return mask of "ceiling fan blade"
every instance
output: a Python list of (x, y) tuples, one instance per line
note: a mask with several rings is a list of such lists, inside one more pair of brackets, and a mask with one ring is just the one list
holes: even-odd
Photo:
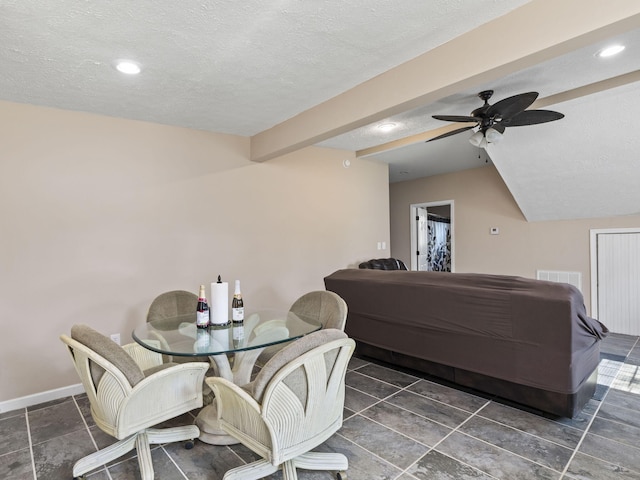
[(433, 118), (439, 120), (453, 122), (479, 122), (482, 120), (476, 117), (470, 116), (443, 115), (433, 115)]
[(427, 140), (426, 142), (431, 142), (431, 141), (443, 138), (454, 135), (473, 128), (476, 126), (474, 124), (473, 126), (469, 126), (460, 128), (454, 130)]
[(538, 92), (529, 92), (509, 97), (499, 101), (489, 107), (486, 113), (488, 117), (492, 117), (497, 116), (503, 119), (509, 119), (522, 112), (534, 102), (538, 96)]
[(544, 110), (526, 110), (510, 118), (502, 120), (500, 123), (508, 127), (532, 125), (536, 124), (549, 122), (561, 119), (565, 116), (559, 112)]

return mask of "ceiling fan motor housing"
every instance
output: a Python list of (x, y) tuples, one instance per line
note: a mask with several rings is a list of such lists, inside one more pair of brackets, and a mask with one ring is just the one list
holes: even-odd
[(486, 103), (487, 103), (489, 99), (490, 99), (494, 92), (493, 90), (484, 90), (486, 91), (481, 91), (478, 95), (478, 97), (484, 101)]
[(493, 125), (495, 121), (499, 120), (497, 115), (491, 116), (488, 113), (491, 106), (488, 101), (492, 96), (494, 92), (493, 90), (486, 90), (479, 93), (478, 97), (484, 101), (484, 105), (480, 107), (475, 109), (471, 112), (471, 116), (479, 119), (479, 130), (484, 132)]

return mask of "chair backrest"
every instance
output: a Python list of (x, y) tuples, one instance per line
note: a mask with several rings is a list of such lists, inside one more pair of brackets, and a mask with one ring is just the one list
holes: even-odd
[(339, 295), (333, 292), (320, 290), (309, 292), (303, 295), (294, 302), (290, 307), (290, 311), (303, 319), (307, 318), (318, 322), (322, 324), (323, 328), (331, 328), (344, 330), (347, 316), (347, 304)]
[(339, 329), (322, 329), (298, 339), (285, 347), (272, 357), (263, 368), (252, 383), (244, 387), (261, 405), (262, 417), (267, 425), (271, 425), (271, 454), (274, 462), (279, 463), (311, 449), (323, 442), (341, 427), (345, 392), (345, 376), (349, 361), (355, 348), (355, 342)]
[(154, 299), (149, 307), (147, 315), (147, 321), (158, 320), (170, 317), (175, 317), (182, 314), (196, 313), (198, 297), (195, 293), (182, 290), (175, 290), (166, 292), (158, 296)]
[(121, 404), (135, 385), (144, 379), (145, 375), (130, 355), (120, 346), (107, 337), (85, 325), (74, 325), (71, 330), (71, 337), (61, 334), (60, 339), (66, 344), (71, 354), (74, 364), (90, 403), (92, 416), (100, 428), (110, 434), (115, 436), (118, 428), (118, 417)]
[[(163, 293), (154, 299), (149, 307), (147, 315), (147, 322), (156, 321), (154, 325), (157, 329), (162, 330), (162, 322), (158, 321), (166, 319), (168, 323), (167, 328), (170, 329), (175, 327), (175, 318), (182, 315), (193, 315), (193, 320), (195, 323), (195, 313), (197, 308), (198, 296), (194, 293), (182, 290), (176, 290)], [(163, 362), (187, 363), (192, 362), (209, 362), (208, 357), (204, 356), (190, 357), (171, 356), (163, 355)]]
[[(80, 324), (72, 326), (70, 338), (83, 345), (93, 352), (95, 355), (88, 355), (90, 372), (93, 382), (97, 385), (105, 371), (116, 369), (123, 374), (131, 386), (134, 386), (146, 377), (143, 372), (131, 356), (119, 345), (109, 338), (86, 325)], [(78, 361), (74, 351), (74, 360)]]

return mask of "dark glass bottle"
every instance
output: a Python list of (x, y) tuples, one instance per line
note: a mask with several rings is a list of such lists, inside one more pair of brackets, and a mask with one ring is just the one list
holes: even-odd
[(244, 304), (240, 287), (240, 281), (236, 279), (234, 294), (232, 302), (232, 335), (234, 348), (238, 348), (242, 346), (244, 339)]
[(197, 307), (196, 316), (196, 326), (199, 328), (208, 328), (210, 322), (209, 315), (209, 308), (206, 297), (205, 289), (205, 285), (200, 285)]

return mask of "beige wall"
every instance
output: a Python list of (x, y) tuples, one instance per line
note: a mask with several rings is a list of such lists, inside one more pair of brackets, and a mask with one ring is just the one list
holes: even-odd
[[(58, 336), (82, 321), (107, 334), (119, 332), (126, 343), (134, 326), (144, 321), (148, 305), (157, 294), (172, 289), (197, 290), (199, 284), (212, 282), (218, 274), (230, 282), (240, 278), (247, 307), (285, 308), (299, 295), (310, 290), (324, 288), (323, 277), (336, 270), (376, 256), (389, 255), (376, 250), (377, 241), (389, 241), (389, 210), (387, 165), (353, 158), (353, 154), (338, 150), (311, 148), (264, 163), (249, 162), (249, 140), (245, 138), (71, 112), (0, 102), (0, 265), (2, 272), (0, 279), (0, 402), (78, 383), (72, 364)], [(351, 167), (343, 168), (343, 159), (352, 158)]]
[[(410, 265), (410, 204), (454, 200), (455, 256), (455, 271), (514, 275), (535, 278), (537, 269), (582, 272), (582, 287), (588, 311), (591, 305), (590, 278), (590, 229), (640, 227), (640, 215), (567, 221), (527, 222), (495, 168), (491, 166), (411, 181), (390, 184), (391, 254)], [(490, 227), (499, 227), (500, 235), (489, 235)]]

